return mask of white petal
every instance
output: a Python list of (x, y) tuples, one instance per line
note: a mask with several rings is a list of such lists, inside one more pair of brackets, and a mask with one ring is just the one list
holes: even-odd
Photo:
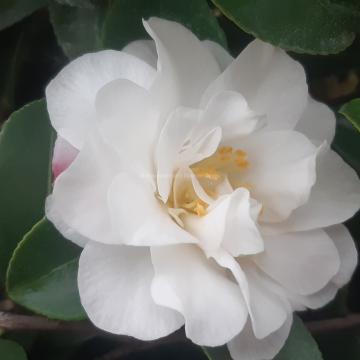
[(286, 319), (290, 310), (290, 306), (285, 297), (280, 295), (275, 287), (275, 284), (262, 275), (256, 267), (252, 263), (240, 258), (242, 267), (233, 257), (228, 255), (225, 251), (219, 251), (212, 257), (222, 266), (230, 270), (238, 283), (241, 289), (249, 312), (253, 330), (256, 337), (261, 339), (267, 336), (281, 327)]
[(294, 211), (287, 221), (277, 226), (276, 231), (301, 231), (325, 227), (343, 222), (353, 216), (360, 207), (360, 181), (355, 171), (348, 165), (344, 161), (341, 157), (332, 150), (320, 152), (317, 161), (317, 180), (311, 192), (308, 202)]
[(239, 188), (231, 194), (220, 199), (210, 207), (207, 215), (201, 217), (197, 216), (189, 216), (184, 219), (185, 228), (200, 240), (200, 246), (209, 254), (216, 250), (220, 245), (232, 255), (235, 257), (242, 255), (256, 254), (264, 250), (264, 245), (261, 236), (251, 215), (251, 206), (249, 193), (246, 189)]
[(157, 102), (162, 105), (164, 114), (178, 106), (188, 106), (197, 108), (202, 94), (211, 81), (219, 75), (220, 71), (219, 67), (215, 59), (209, 50), (187, 29), (178, 23), (151, 17), (144, 25), (148, 33), (155, 40), (158, 56), (158, 74), (151, 89)]
[(266, 337), (262, 339), (256, 339), (252, 330), (250, 322), (247, 323), (243, 331), (228, 343), (228, 348), (233, 360), (272, 360), (284, 345), (287, 338), (290, 332), (292, 323), (292, 316), (288, 316), (286, 321), (281, 328)]
[(180, 107), (173, 111), (169, 116), (161, 131), (156, 150), (157, 180), (159, 194), (165, 203), (167, 201), (170, 191), (173, 175), (180, 165), (180, 153), (193, 128), (196, 124), (200, 116), (200, 112), (193, 109)]
[(65, 223), (60, 213), (56, 212), (56, 207), (53, 203), (53, 198), (50, 194), (46, 200), (45, 207), (45, 211), (46, 217), (56, 228), (65, 238), (73, 242), (80, 247), (83, 247), (91, 240), (86, 237), (80, 234)]
[(107, 243), (120, 243), (120, 238), (115, 235), (112, 230), (107, 200), (107, 194), (108, 188), (114, 176), (121, 169), (121, 161), (113, 150), (97, 138), (91, 136), (85, 144), (83, 148), (68, 169), (61, 174), (55, 181), (52, 195), (49, 196), (47, 206), (47, 216), (65, 237), (69, 236), (69, 231), (75, 232), (86, 238), (96, 241)]
[(202, 100), (203, 104), (207, 103), (209, 99), (218, 93), (224, 90), (232, 90), (241, 93), (249, 103), (250, 108), (259, 114), (266, 114), (267, 129), (292, 129), (300, 118), (307, 105), (308, 93), (305, 74), (303, 67), (286, 54), (283, 50), (274, 47), (259, 40), (255, 40), (246, 47), (245, 49), (216, 80), (212, 83), (206, 91)]
[(214, 127), (218, 126), (222, 128), (222, 142), (225, 143), (230, 140), (248, 135), (254, 131), (259, 125), (259, 118), (249, 107), (244, 97), (238, 93), (231, 91), (224, 91), (211, 98), (205, 109), (204, 113), (198, 127), (197, 131), (205, 132)]
[(245, 182), (251, 184), (251, 195), (264, 206), (264, 210), (259, 220), (267, 222), (278, 222), (287, 218), (293, 210), (302, 205), (307, 201), (316, 176), (315, 171), (315, 163), (317, 152), (315, 147), (305, 136), (300, 133), (292, 131), (275, 131), (273, 132), (261, 132), (235, 142), (234, 147), (242, 149), (248, 154), (249, 168), (241, 172), (238, 172), (238, 179), (234, 178), (235, 182)]
[(155, 147), (155, 143), (159, 129), (159, 112), (152, 102), (151, 98), (147, 90), (127, 80), (116, 80), (102, 87), (96, 97), (96, 109), (99, 128), (107, 141), (115, 148), (130, 167), (136, 168), (138, 172), (142, 171), (143, 173), (154, 174), (154, 165), (153, 154)]
[(152, 40), (137, 40), (130, 43), (123, 48), (122, 51), (138, 58), (145, 62), (151, 66), (155, 69), (156, 69), (157, 63), (157, 55), (156, 51), (155, 42)]
[(110, 187), (108, 192), (108, 196), (112, 225), (123, 238), (123, 243), (128, 245), (137, 246), (161, 246), (180, 243), (195, 243), (196, 239), (186, 232), (171, 219), (165, 207), (155, 195), (155, 189), (149, 180), (145, 178), (141, 179), (128, 173), (122, 173), (115, 178)]
[(47, 106), (51, 122), (58, 134), (79, 150), (82, 146), (85, 138), (94, 125), (95, 117), (95, 100), (96, 94), (100, 88), (109, 82), (115, 79), (128, 79), (143, 87), (148, 88), (151, 84), (154, 78), (156, 71), (147, 64), (133, 56), (119, 51), (106, 50), (101, 52), (84, 55), (76, 59), (62, 69), (62, 71), (52, 80), (46, 89)]
[(227, 342), (242, 330), (247, 318), (247, 312), (240, 289), (235, 283), (228, 279), (226, 272), (222, 270), (212, 261), (205, 258), (200, 249), (192, 245), (177, 245), (173, 246), (150, 248), (156, 276), (152, 285), (152, 292), (155, 302), (181, 312), (185, 318), (185, 329), (187, 337), (197, 344), (208, 346), (218, 346)]
[[(299, 295), (292, 295), (290, 300), (293, 300), (309, 309), (317, 309), (322, 307), (327, 304), (335, 298), (338, 288), (333, 282), (329, 282), (326, 286), (319, 291), (313, 294), (305, 296)], [(300, 309), (303, 310), (305, 309)]]
[(339, 271), (332, 280), (333, 283), (340, 288), (350, 281), (352, 275), (356, 267), (358, 259), (357, 250), (355, 246), (354, 240), (352, 239), (351, 235), (347, 229), (344, 225), (336, 225), (325, 229), (326, 232), (334, 242), (335, 245), (339, 253), (340, 261), (340, 267)]
[(294, 129), (304, 134), (310, 139), (315, 141), (317, 145), (321, 143), (326, 140), (328, 144), (332, 144), (331, 143), (335, 134), (336, 119), (334, 112), (326, 105), (309, 98), (308, 105), (303, 115), (299, 121)]
[(209, 40), (205, 40), (201, 42), (211, 51), (211, 52), (217, 61), (220, 67), (221, 71), (224, 71), (230, 64), (234, 59), (233, 58), (229, 53), (227, 53), (229, 52), (216, 42)]
[(340, 262), (338, 252), (333, 242), (323, 230), (316, 230), (312, 231), (273, 235), (264, 235), (265, 251), (254, 258), (258, 266), (266, 273), (295, 294), (308, 295), (318, 291), (326, 285), (339, 270)]
[(79, 151), (64, 139), (58, 136), (55, 142), (53, 154), (52, 165), (52, 171), (55, 178), (68, 168), (73, 161), (76, 157)]
[(153, 340), (168, 335), (183, 325), (184, 319), (178, 312), (156, 305), (151, 296), (151, 285), (154, 275), (154, 270), (151, 262), (150, 251), (145, 248), (138, 248), (123, 246), (114, 246), (95, 244), (88, 244), (81, 255), (79, 264), (78, 283), (81, 302), (87, 314), (92, 322), (101, 329), (115, 334), (132, 336), (142, 340)]

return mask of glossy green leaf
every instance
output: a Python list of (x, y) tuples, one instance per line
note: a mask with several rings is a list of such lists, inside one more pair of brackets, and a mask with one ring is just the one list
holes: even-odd
[(215, 5), (232, 21), (245, 31), (263, 40), (271, 43), (284, 49), (302, 53), (319, 54), (324, 54), (337, 53), (343, 50), (353, 42), (355, 36), (353, 32), (348, 29), (348, 18), (346, 12), (340, 12), (327, 0), (235, 0), (212, 0)]
[(340, 112), (342, 114), (349, 120), (358, 131), (360, 131), (360, 99), (355, 99), (341, 107)]
[(0, 30), (1, 30), (19, 21), (25, 17), (29, 15), (36, 10), (47, 5), (49, 0), (1, 0), (0, 5)]
[(321, 360), (323, 359), (318, 347), (315, 341), (299, 317), (295, 316), (294, 315), (294, 319), (292, 328), (288, 338), (284, 346), (277, 356), (273, 360)]
[(353, 168), (360, 174), (360, 154), (359, 137), (359, 133), (351, 123), (341, 115), (337, 115), (337, 123), (336, 132), (334, 140), (332, 144), (332, 148)]
[(142, 23), (142, 19), (146, 19), (152, 16), (155, 16), (169, 20), (180, 22), (188, 28), (201, 39), (209, 39), (219, 43), (226, 47), (226, 38), (215, 17), (204, 0), (179, 1), (157, 0), (116, 0), (104, 23), (104, 29), (103, 38), (105, 47), (120, 49), (131, 41), (148, 37)]
[[(273, 359), (276, 360), (322, 360), (322, 357), (316, 343), (300, 319), (296, 316), (294, 316), (294, 320), (292, 328), (288, 338), (284, 346), (277, 356)], [(226, 346), (216, 348), (204, 348), (204, 352), (209, 360), (232, 360)]]
[(49, 184), (49, 167), (52, 151), (52, 130), (50, 126), (44, 101), (35, 101), (12, 114), (5, 124), (0, 134), (0, 225), (0, 282), (4, 282), (7, 265), (13, 251), (26, 232), (30, 230), (33, 225), (44, 216), (44, 202), (48, 192)]
[(53, 226), (50, 222), (44, 219), (39, 222), (24, 238), (17, 247), (9, 264), (7, 279), (7, 290), (10, 297), (17, 303), (33, 311), (51, 318), (66, 320), (75, 320), (85, 318), (85, 314), (80, 302), (77, 285), (78, 260), (81, 249), (64, 238)]
[(1, 360), (26, 360), (27, 356), (25, 352), (22, 347), (15, 342), (10, 340), (2, 339), (0, 339), (0, 356)]
[(131, 41), (149, 37), (143, 27), (142, 20), (155, 16), (179, 22), (191, 29), (200, 39), (210, 39), (226, 46), (225, 36), (216, 19), (205, 0), (194, 0), (190, 2), (161, 0), (115, 0), (99, 2), (93, 9), (54, 4), (50, 5), (51, 20), (59, 43), (68, 57), (73, 58), (87, 52), (103, 49), (121, 49)]

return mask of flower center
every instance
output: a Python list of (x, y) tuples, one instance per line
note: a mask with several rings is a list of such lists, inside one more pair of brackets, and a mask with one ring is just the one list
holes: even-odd
[(179, 223), (179, 219), (181, 215), (188, 213), (194, 214), (198, 216), (203, 216), (207, 214), (207, 209), (212, 201), (216, 200), (217, 197), (227, 192), (231, 192), (234, 188), (243, 187), (250, 189), (252, 185), (244, 182), (234, 181), (230, 183), (229, 179), (247, 169), (250, 164), (245, 151), (238, 149), (234, 149), (230, 146), (222, 146), (212, 156), (190, 166), (191, 172), (186, 173), (179, 171), (175, 174), (174, 178), (172, 191), (167, 204), (171, 216)]

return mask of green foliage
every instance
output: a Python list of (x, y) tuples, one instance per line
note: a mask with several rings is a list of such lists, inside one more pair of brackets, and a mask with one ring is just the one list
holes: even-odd
[[(284, 346), (277, 356), (273, 360), (322, 360), (321, 354), (315, 341), (312, 337), (299, 317), (295, 316), (290, 334)], [(231, 360), (231, 357), (226, 346), (215, 348), (204, 348), (204, 351), (209, 360)]]
[[(342, 8), (349, 10), (340, 12), (338, 8), (332, 2), (325, 0), (274, 0), (270, 1), (266, 0), (212, 0), (215, 5), (231, 20), (241, 28), (247, 32), (263, 40), (285, 49), (301, 53), (320, 54), (327, 54), (340, 52), (350, 45), (353, 41), (355, 35), (348, 25), (349, 19), (353, 14), (343, 3)], [(360, 16), (356, 19), (360, 21)]]
[(46, 220), (42, 220), (29, 232), (19, 244), (13, 255), (9, 265), (7, 277), (7, 291), (10, 297), (17, 303), (37, 313), (46, 315), (47, 317), (64, 320), (76, 320), (86, 318), (85, 314), (81, 306), (77, 286), (77, 281), (78, 259), (81, 249), (62, 237), (52, 224)]
[(342, 114), (349, 120), (358, 131), (360, 131), (360, 99), (355, 99), (341, 107), (340, 112)]
[(312, 337), (299, 317), (295, 316), (294, 317), (293, 325), (289, 336), (284, 346), (280, 352), (275, 358), (274, 360), (322, 360), (322, 357), (318, 347), (315, 341)]
[(52, 154), (52, 131), (47, 114), (44, 101), (36, 101), (24, 107), (12, 115), (3, 127), (0, 137), (0, 187), (1, 191), (0, 200), (0, 282), (4, 282), (7, 265), (13, 251), (26, 232), (30, 230), (34, 223), (40, 220), (44, 214), (44, 203), (49, 187), (49, 164)]
[(1, 360), (26, 360), (27, 358), (26, 354), (22, 347), (15, 342), (10, 340), (0, 339), (0, 350)]
[(101, 2), (91, 9), (52, 4), (50, 8), (52, 21), (59, 43), (68, 57), (73, 58), (90, 51), (95, 51), (108, 48), (115, 49), (121, 49), (130, 42), (134, 40), (148, 38), (147, 34), (143, 27), (142, 20), (152, 16), (156, 16), (182, 23), (190, 29), (201, 39), (210, 39), (226, 46), (225, 36), (216, 19), (210, 10), (205, 0), (179, 1), (157, 0), (116, 0), (109, 2)]
[(49, 0), (1, 0), (0, 5), (0, 30), (1, 30), (19, 21), (25, 17), (29, 15), (36, 10), (47, 5)]

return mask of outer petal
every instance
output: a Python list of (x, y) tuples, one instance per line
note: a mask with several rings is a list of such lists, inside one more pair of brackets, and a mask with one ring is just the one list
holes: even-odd
[(307, 232), (295, 233), (281, 234), (270, 236), (264, 236), (265, 252), (257, 255), (254, 259), (257, 264), (262, 270), (289, 290), (296, 294), (307, 295), (317, 292), (325, 286), (339, 270), (340, 264), (339, 254), (331, 239), (323, 230), (316, 230)]
[(231, 63), (234, 59), (233, 58), (228, 52), (227, 50), (222, 47), (222, 46), (215, 42), (210, 40), (205, 40), (201, 42), (210, 50), (210, 51), (213, 55), (217, 61), (220, 67), (221, 71), (224, 71)]
[(48, 217), (66, 238), (69, 234), (69, 228), (73, 232), (80, 234), (83, 237), (96, 241), (107, 243), (121, 243), (120, 238), (113, 233), (110, 218), (107, 201), (107, 192), (111, 182), (116, 173), (120, 171), (121, 167), (121, 161), (114, 151), (101, 141), (99, 138), (91, 137), (85, 145), (69, 168), (58, 177), (54, 184), (53, 193), (48, 197), (46, 210)]
[(127, 79), (134, 82), (140, 86), (147, 88), (151, 85), (155, 75), (155, 70), (147, 64), (132, 55), (116, 51), (108, 50), (101, 52), (83, 55), (70, 63), (51, 81), (46, 90), (47, 105), (51, 122), (58, 134), (79, 150), (82, 146), (85, 138), (93, 126), (95, 118), (95, 97), (98, 90), (107, 83), (115, 79)]
[(302, 205), (307, 201), (316, 176), (315, 171), (315, 163), (317, 152), (316, 148), (309, 140), (299, 133), (291, 131), (274, 131), (257, 133), (247, 138), (234, 142), (234, 146), (246, 151), (248, 155), (248, 159), (250, 164), (248, 169), (238, 173), (238, 178), (233, 178), (234, 182), (245, 182), (251, 184), (251, 195), (264, 206), (264, 210), (260, 219), (261, 221), (270, 222), (279, 222), (287, 218), (293, 210)]
[(257, 339), (254, 335), (250, 322), (247, 323), (243, 331), (228, 343), (228, 348), (233, 360), (269, 360), (274, 358), (284, 345), (287, 338), (290, 332), (292, 321), (292, 316), (289, 316), (282, 327), (268, 336), (262, 339)]
[(122, 51), (138, 58), (145, 62), (151, 66), (155, 69), (156, 69), (157, 63), (157, 55), (155, 43), (153, 40), (137, 40), (130, 43), (126, 46), (124, 47)]
[(152, 102), (149, 93), (143, 88), (127, 80), (115, 80), (102, 88), (98, 93), (96, 99), (96, 109), (98, 117), (99, 128), (105, 138), (118, 152), (128, 165), (129, 167), (136, 168), (138, 172), (142, 172), (145, 174), (154, 174), (153, 152), (154, 152), (156, 138), (159, 130), (159, 112)]
[(324, 227), (343, 222), (354, 215), (360, 206), (360, 181), (355, 171), (348, 165), (344, 161), (341, 157), (332, 150), (320, 152), (317, 162), (317, 180), (311, 192), (308, 202), (294, 211), (289, 219), (273, 228), (278, 232), (301, 231)]
[(253, 264), (243, 259), (241, 260), (241, 265), (232, 257), (225, 252), (218, 251), (218, 253), (214, 255), (214, 259), (222, 266), (230, 270), (238, 283), (241, 289), (249, 312), (253, 330), (255, 335), (259, 339), (264, 338), (281, 327), (290, 312), (290, 306), (286, 298), (278, 292), (277, 286), (259, 272)]
[(208, 49), (187, 29), (183, 26), (177, 23), (156, 18), (151, 18), (143, 24), (148, 33), (155, 40), (158, 56), (158, 74), (151, 89), (157, 102), (162, 105), (165, 116), (169, 109), (173, 109), (179, 106), (188, 106), (197, 108), (202, 94), (211, 81), (219, 75), (220, 71), (219, 67), (215, 59)]
[[(184, 219), (186, 229), (200, 240), (200, 244), (209, 255), (221, 246), (235, 257), (242, 255), (256, 254), (264, 250), (264, 245), (260, 234), (256, 225), (256, 221), (252, 217), (252, 205), (250, 201), (249, 192), (245, 189), (239, 188), (230, 195), (224, 197), (211, 206), (208, 214), (202, 217), (194, 216), (189, 216)], [(257, 208), (257, 215), (260, 209)]]
[(354, 241), (351, 236), (351, 235), (347, 229), (344, 225), (337, 225), (325, 229), (326, 232), (334, 242), (339, 254), (340, 258), (340, 268), (338, 272), (331, 281), (340, 288), (350, 281), (352, 275), (356, 267), (358, 259), (357, 249), (356, 249)]
[(212, 83), (206, 91), (202, 100), (202, 104), (206, 104), (211, 97), (224, 90), (232, 90), (241, 93), (249, 103), (251, 109), (257, 113), (266, 115), (267, 129), (292, 129), (301, 117), (306, 106), (308, 97), (308, 92), (304, 70), (300, 64), (292, 59), (282, 50), (276, 48), (259, 40), (255, 40), (247, 46), (243, 52), (239, 55), (221, 75), (221, 76)]
[(132, 336), (142, 340), (153, 340), (168, 335), (183, 325), (184, 319), (179, 313), (164, 307), (155, 304), (151, 296), (151, 283), (154, 273), (149, 250), (145, 248), (138, 248), (123, 246), (112, 246), (96, 244), (88, 244), (82, 253), (80, 258), (78, 278), (79, 291), (82, 304), (90, 319), (97, 327), (112, 333)]
[(151, 248), (151, 252), (156, 275), (152, 287), (152, 292), (155, 302), (181, 312), (185, 318), (185, 329), (187, 337), (197, 344), (209, 346), (218, 346), (227, 342), (242, 330), (247, 318), (247, 310), (239, 287), (227, 277), (226, 273), (210, 260), (206, 259), (201, 250), (191, 245), (179, 245), (175, 246)]
[(315, 141), (318, 144), (322, 143), (325, 139), (329, 145), (332, 141), (335, 134), (336, 119), (333, 111), (326, 105), (309, 98), (308, 104), (306, 109), (298, 123), (296, 125), (295, 130), (296, 130), (304, 134), (310, 139)]
[(76, 157), (79, 151), (64, 139), (58, 136), (55, 142), (53, 154), (52, 165), (52, 169), (54, 178), (55, 178), (68, 168), (73, 161)]
[(108, 192), (108, 198), (111, 216), (112, 225), (123, 238), (123, 243), (134, 246), (163, 246), (171, 244), (186, 243), (196, 243), (196, 239), (185, 231), (173, 221), (171, 219), (165, 207), (161, 205), (161, 201), (155, 197), (155, 188), (147, 178), (143, 179), (139, 178), (128, 173), (122, 173), (115, 178)]

